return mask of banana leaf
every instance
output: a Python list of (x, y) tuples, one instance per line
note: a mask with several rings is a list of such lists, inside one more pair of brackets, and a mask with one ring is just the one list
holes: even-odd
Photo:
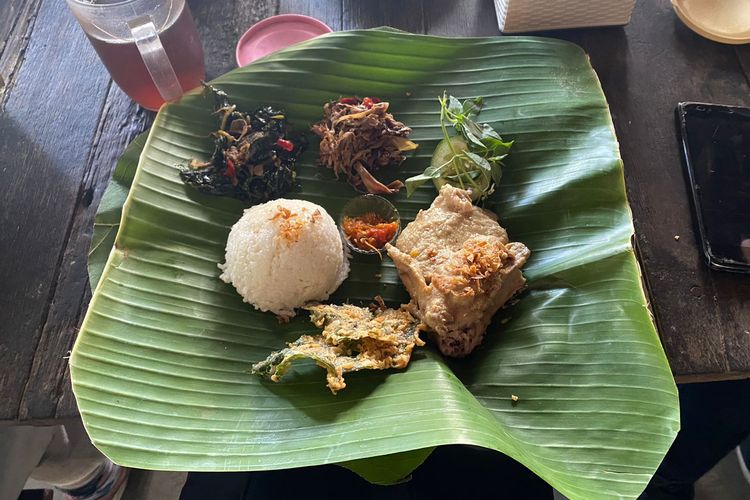
[(88, 258), (88, 264), (89, 280), (92, 291), (96, 287), (102, 274), (119, 229), (123, 205), (128, 195), (148, 133), (144, 132), (135, 138), (129, 145), (118, 160), (110, 182), (105, 191), (97, 211)]
[[(323, 102), (345, 95), (377, 96), (389, 101), (396, 118), (411, 126), (419, 149), (390, 175), (401, 179), (423, 171), (440, 136), (438, 96), (445, 90), (460, 98), (484, 96), (482, 118), (515, 143), (506, 163), (502, 185), (488, 202), (515, 241), (523, 241), (533, 252), (525, 271), (529, 289), (515, 306), (499, 311), (482, 345), (465, 360), (448, 360), (429, 347), (418, 350), (407, 370), (349, 374), (347, 389), (334, 396), (325, 388), (321, 371), (311, 363), (301, 363), (278, 385), (246, 373), (247, 367), (310, 329), (303, 316), (283, 326), (271, 315), (255, 311), (218, 278), (227, 232), (244, 207), (236, 200), (200, 195), (181, 183), (178, 166), (190, 158), (207, 158), (213, 149), (208, 134), (216, 125), (212, 99), (197, 91), (161, 109), (146, 140), (127, 199), (122, 186), (107, 193), (98, 222), (109, 225), (124, 200), (120, 227), (98, 284), (95, 268), (104, 264), (103, 239), (90, 257), (95, 292), (71, 358), (73, 387), (84, 424), (94, 444), (116, 463), (136, 468), (205, 471), (270, 470), (339, 462), (373, 482), (390, 483), (408, 475), (437, 445), (468, 444), (497, 450), (519, 461), (569, 498), (635, 498), (644, 488), (672, 442), (679, 427), (676, 387), (648, 310), (631, 241), (633, 227), (624, 187), (622, 164), (605, 98), (586, 55), (577, 46), (556, 40), (530, 37), (451, 39), (377, 30), (335, 33), (292, 47), (212, 81), (244, 110), (271, 103), (283, 107), (299, 131), (321, 118)], [(377, 293), (393, 305), (409, 299), (390, 260), (356, 255), (350, 275), (331, 301), (368, 301)], [(298, 169), (302, 190), (294, 196), (319, 203), (335, 218), (354, 190), (317, 165), (317, 143), (313, 140)], [(403, 192), (393, 199), (406, 223), (433, 200), (436, 190), (425, 184), (408, 200)], [(128, 150), (117, 170), (128, 168), (141, 143)]]

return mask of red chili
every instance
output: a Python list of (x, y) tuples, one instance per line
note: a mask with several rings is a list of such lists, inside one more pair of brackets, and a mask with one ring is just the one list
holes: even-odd
[(227, 159), (226, 161), (227, 167), (225, 174), (225, 176), (232, 178), (236, 176), (236, 173), (234, 165), (231, 159)]
[(294, 148), (294, 144), (290, 141), (283, 139), (280, 138), (276, 141), (276, 145), (285, 150), (285, 151), (292, 152)]
[(339, 103), (349, 105), (358, 105), (360, 101), (359, 100), (358, 98), (354, 97), (343, 97), (339, 99)]
[(362, 105), (363, 105), (368, 109), (373, 108), (371, 107), (375, 104), (374, 103), (373, 99), (369, 97), (365, 97), (362, 101)]
[(231, 159), (227, 159), (226, 161), (227, 167), (224, 175), (231, 179), (233, 185), (236, 185), (237, 181), (236, 176), (236, 170), (234, 165)]

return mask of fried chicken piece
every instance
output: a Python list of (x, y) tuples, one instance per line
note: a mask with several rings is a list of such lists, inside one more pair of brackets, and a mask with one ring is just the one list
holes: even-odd
[(400, 276), (412, 299), (412, 312), (434, 333), (440, 351), (447, 356), (462, 357), (470, 353), (480, 344), (493, 315), (526, 284), (521, 269), (530, 255), (529, 249), (522, 244), (509, 242), (507, 232), (498, 223), (495, 214), (472, 205), (469, 192), (445, 184), (429, 209), (420, 211), (415, 220), (406, 226), (394, 245), (387, 245), (386, 249), (396, 266)]

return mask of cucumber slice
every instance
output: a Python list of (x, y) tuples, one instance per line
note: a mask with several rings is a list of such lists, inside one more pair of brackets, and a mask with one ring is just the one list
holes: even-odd
[[(431, 166), (436, 167), (443, 165), (454, 157), (455, 153), (460, 153), (469, 149), (466, 141), (461, 136), (453, 136), (448, 139), (443, 139), (435, 148), (431, 161)], [(468, 183), (468, 180), (464, 180), (463, 185), (456, 177), (458, 173), (454, 168), (449, 168), (444, 171), (444, 175), (439, 178), (432, 180), (438, 192), (444, 184), (449, 184), (455, 187), (466, 189), (471, 187)], [(476, 201), (490, 186), (490, 181), (489, 176), (479, 174), (479, 178), (475, 175), (468, 174), (479, 184), (478, 189), (472, 187), (471, 194), (472, 200)], [(477, 168), (472, 165), (469, 169), (471, 171)]]
[(459, 136), (453, 136), (448, 139), (444, 139), (438, 143), (433, 153), (431, 161), (431, 166), (436, 167), (442, 165), (454, 157), (454, 149), (456, 153), (468, 150), (468, 144)]

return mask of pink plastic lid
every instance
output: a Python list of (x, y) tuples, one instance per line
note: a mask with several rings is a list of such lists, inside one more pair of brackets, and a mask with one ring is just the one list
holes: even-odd
[(264, 19), (254, 25), (244, 33), (238, 42), (236, 49), (236, 56), (237, 64), (241, 67), (278, 50), (332, 31), (325, 23), (309, 16), (294, 14), (283, 14)]

